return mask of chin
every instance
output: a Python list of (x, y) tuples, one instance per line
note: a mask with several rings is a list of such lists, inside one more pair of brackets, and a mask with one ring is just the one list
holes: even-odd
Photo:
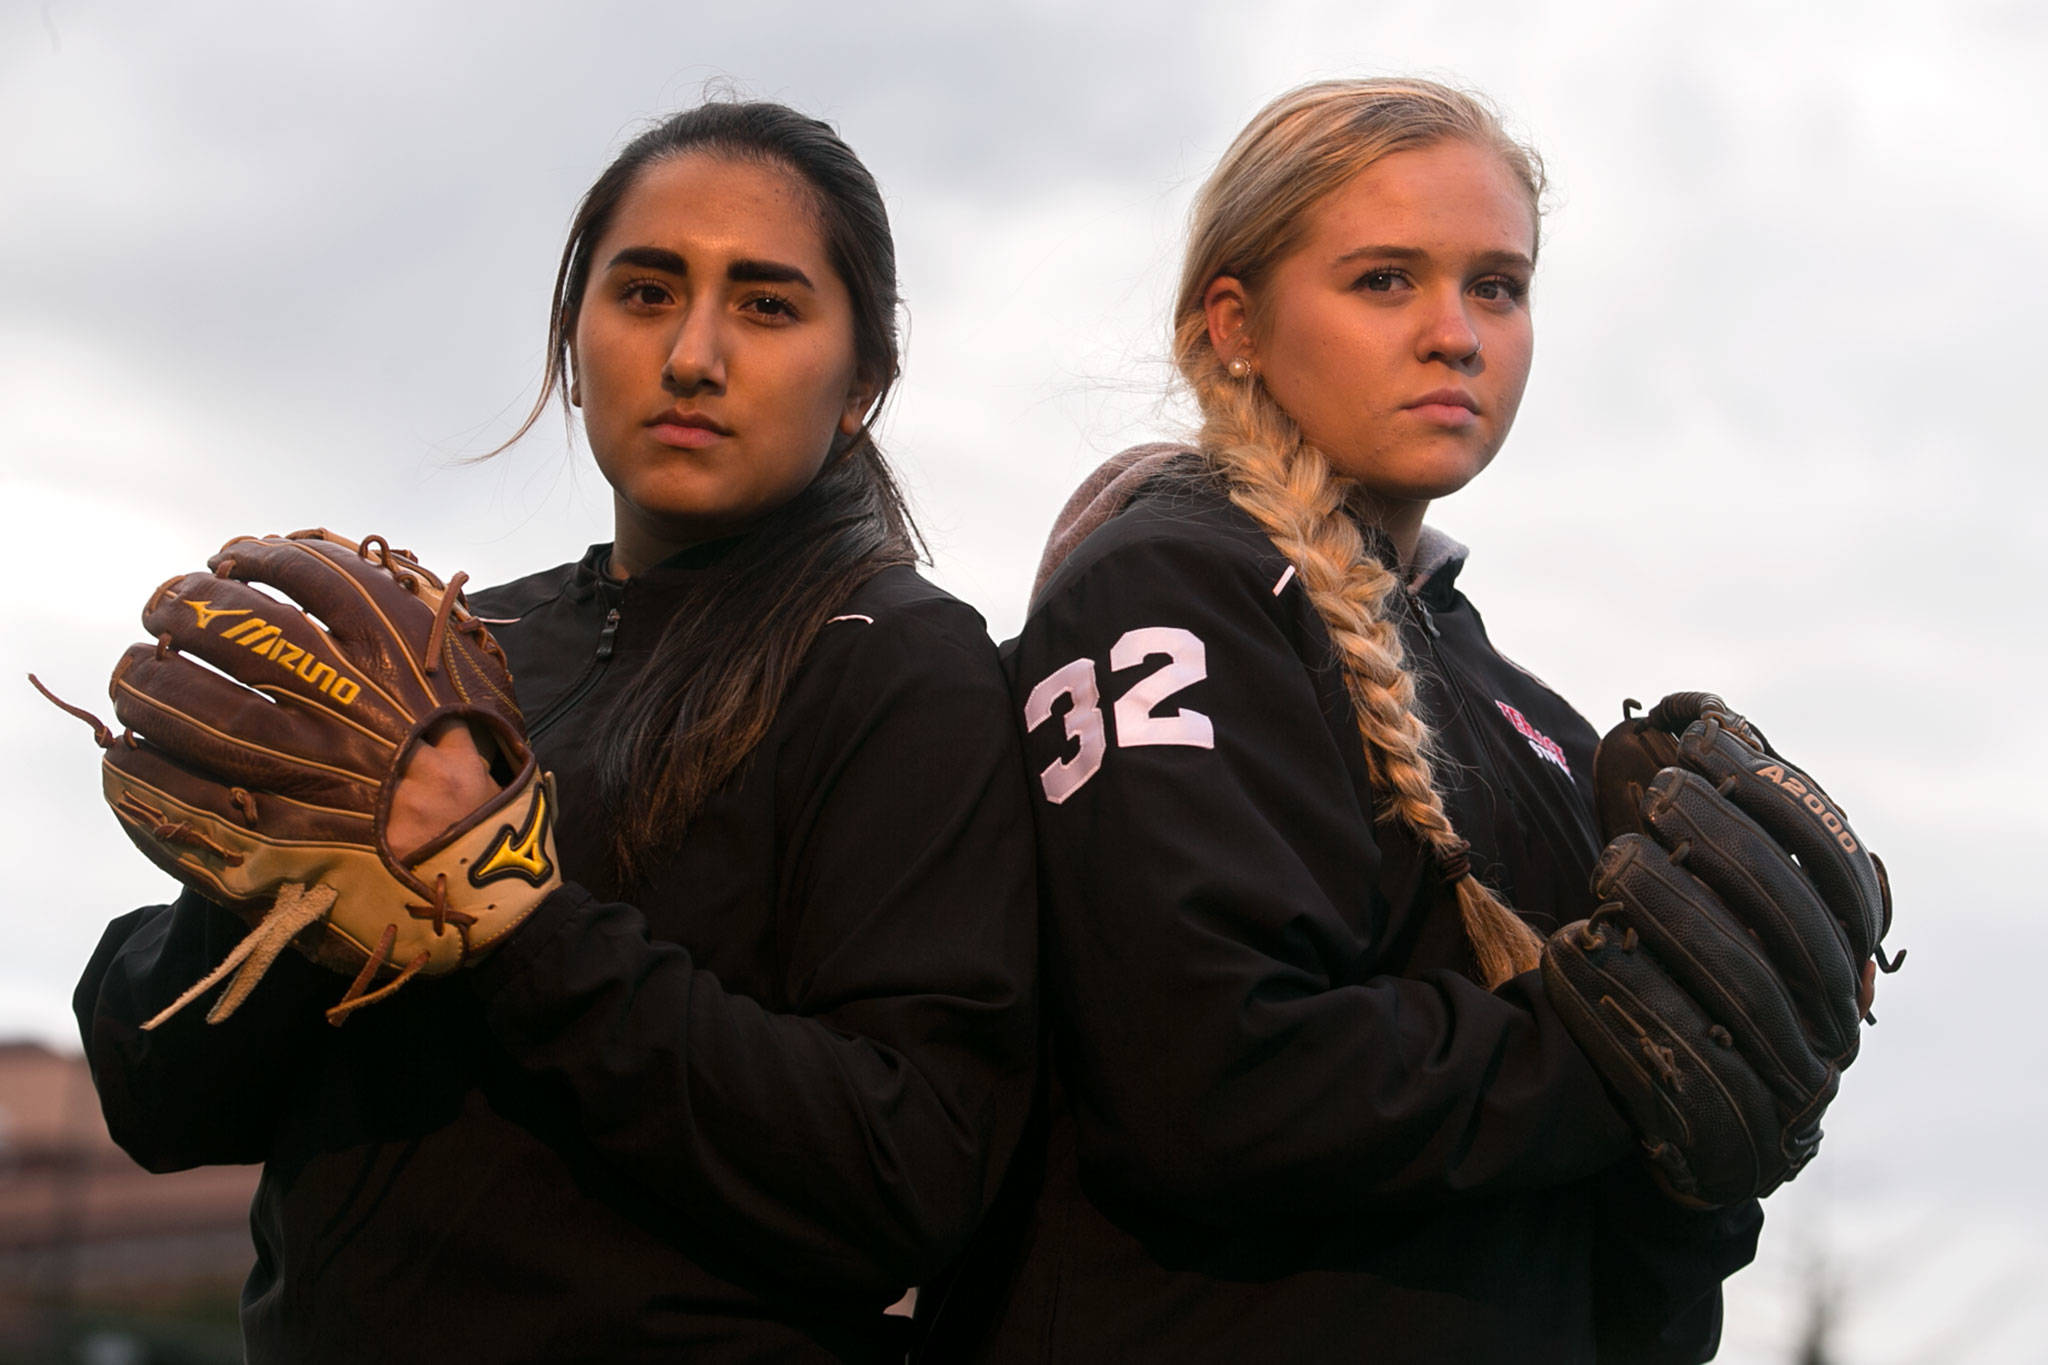
[(1330, 459), (1336, 472), (1351, 478), (1374, 497), (1404, 502), (1429, 501), (1452, 495), (1467, 486), (1489, 466), (1495, 449), (1475, 449), (1460, 442), (1447, 441), (1423, 446), (1374, 451), (1363, 459)]
[(1490, 463), (1491, 451), (1482, 456), (1461, 451), (1454, 454), (1407, 463), (1405, 467), (1368, 481), (1368, 485), (1379, 495), (1409, 501), (1434, 501), (1460, 492), (1483, 473)]
[(1413, 500), (1434, 502), (1454, 495), (1462, 491), (1477, 477), (1478, 471), (1473, 471), (1457, 478), (1431, 482), (1417, 486), (1413, 492), (1401, 495)]
[(717, 477), (713, 471), (692, 468), (679, 463), (655, 477), (630, 481), (620, 488), (630, 503), (644, 514), (654, 518), (688, 520), (728, 518), (750, 501), (749, 491), (732, 487), (731, 479)]
[(1467, 487), (1482, 471), (1470, 468), (1456, 471), (1416, 471), (1390, 477), (1383, 472), (1377, 472), (1361, 478), (1354, 475), (1359, 485), (1370, 497), (1390, 503), (1428, 503), (1452, 496)]

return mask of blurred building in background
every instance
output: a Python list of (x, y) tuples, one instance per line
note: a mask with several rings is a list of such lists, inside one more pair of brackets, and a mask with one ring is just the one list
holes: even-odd
[(253, 1259), (247, 1216), (258, 1167), (212, 1167), (165, 1175), (146, 1173), (111, 1142), (83, 1058), (29, 1042), (0, 1042), (0, 1365), (77, 1362), (81, 1365), (204, 1365), (241, 1359), (236, 1310), (240, 1287)]

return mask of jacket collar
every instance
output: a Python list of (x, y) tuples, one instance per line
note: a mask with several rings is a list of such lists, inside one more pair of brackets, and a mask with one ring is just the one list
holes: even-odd
[[(688, 547), (644, 570), (630, 581), (650, 588), (684, 584), (701, 577), (703, 572), (722, 563), (744, 537), (734, 536)], [(571, 577), (571, 589), (580, 597), (607, 590), (617, 592), (629, 581), (613, 577), (608, 570), (613, 543), (592, 544), (576, 565)]]
[[(1403, 587), (1433, 608), (1449, 605), (1454, 585), (1469, 556), (1468, 547), (1426, 522), (1421, 529)], [(1393, 543), (1377, 526), (1361, 522), (1360, 527), (1368, 550), (1385, 567), (1396, 570), (1399, 566)]]
[(1435, 527), (1425, 523), (1418, 539), (1407, 585), (1409, 591), (1421, 596), (1433, 606), (1448, 604), (1455, 582), (1469, 558), (1469, 548)]

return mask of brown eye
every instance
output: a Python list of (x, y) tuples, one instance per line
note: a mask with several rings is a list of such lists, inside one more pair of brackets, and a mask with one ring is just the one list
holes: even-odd
[(622, 301), (631, 307), (658, 308), (672, 301), (672, 296), (665, 286), (656, 281), (640, 280), (627, 283), (621, 291)]
[(787, 298), (777, 294), (759, 294), (747, 298), (741, 305), (743, 310), (767, 321), (784, 322), (797, 320), (797, 313), (793, 302)]

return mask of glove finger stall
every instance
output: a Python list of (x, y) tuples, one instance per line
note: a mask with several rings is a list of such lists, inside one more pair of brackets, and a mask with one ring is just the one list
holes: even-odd
[[(1702, 881), (1673, 863), (1657, 845), (1639, 836), (1624, 836), (1605, 849), (1595, 873), (1595, 891), (1621, 905), (1620, 925), (1636, 930), (1642, 947), (1706, 1018), (1700, 1037), (1739, 1049), (1757, 1075), (1770, 1087), (1783, 1111), (1795, 1115), (1811, 1108), (1817, 1096), (1832, 1094), (1837, 1082), (1836, 1068), (1814, 1051), (1797, 1003), (1751, 934)], [(1609, 912), (1601, 912), (1599, 923), (1610, 924)]]
[(311, 706), (394, 739), (406, 732), (418, 707), (401, 701), (350, 657), (338, 651), (328, 634), (301, 610), (240, 583), (197, 573), (168, 584), (152, 599), (142, 618), (145, 628), (175, 649), (194, 655), (239, 682), (260, 691), (289, 694)]
[(1604, 1078), (1632, 1122), (1654, 1167), (1677, 1198), (1699, 1206), (1721, 1206), (1767, 1192), (1790, 1174), (1780, 1153), (1780, 1114), (1774, 1095), (1738, 1050), (1710, 1038), (1711, 1021), (1650, 955), (1613, 926), (1582, 921), (1553, 935), (1545, 947), (1543, 969), (1548, 997), (1578, 1044)]
[(1849, 944), (1846, 933), (1792, 857), (1758, 825), (1695, 774), (1673, 768), (1653, 782), (1644, 810), (1662, 845), (1683, 852), (1683, 863), (1752, 934), (1794, 1001), (1817, 1050), (1840, 1066), (1854, 1058), (1860, 1039), (1858, 993), (1863, 956)]
[(1844, 929), (1857, 966), (1869, 958), (1888, 927), (1888, 903), (1874, 863), (1836, 803), (1800, 769), (1741, 741), (1711, 716), (1687, 729), (1679, 743), (1685, 764), (1701, 774), (1796, 859)]
[(1647, 834), (1650, 830), (1642, 818), (1641, 805), (1651, 782), (1660, 771), (1681, 762), (1676, 737), (1641, 717), (1624, 720), (1601, 737), (1595, 752), (1593, 775), (1596, 811), (1603, 844), (1627, 833)]
[(268, 584), (323, 620), (342, 647), (354, 649), (374, 641), (394, 639), (417, 656), (422, 654), (432, 628), (433, 611), (381, 564), (366, 559), (353, 542), (302, 534), (294, 537), (271, 536), (242, 538), (228, 542), (208, 563), (234, 581)]
[[(237, 579), (273, 585), (326, 620), (339, 645), (419, 713), (451, 701), (497, 712), (516, 728), (524, 727), (505, 658), (480, 624), (458, 604), (442, 610), (448, 586), (403, 553), (380, 544), (367, 553), (356, 543), (321, 529), (231, 541), (213, 558), (218, 570)], [(435, 639), (436, 616), (446, 617), (446, 627)]]
[(239, 786), (221, 780), (218, 775), (190, 766), (145, 741), (114, 746), (102, 758), (109, 782), (118, 778), (126, 788), (149, 797), (166, 799), (252, 832), (237, 837), (298, 842), (345, 841), (371, 843), (374, 820), (373, 803), (354, 808), (298, 798), (274, 791)]
[(175, 654), (159, 658), (151, 646), (131, 646), (117, 666), (110, 686), (117, 718), (132, 731), (145, 736), (159, 750), (231, 784), (289, 793), (309, 800), (366, 809), (396, 754), (395, 742), (354, 726), (306, 726), (293, 698), (273, 701)]

